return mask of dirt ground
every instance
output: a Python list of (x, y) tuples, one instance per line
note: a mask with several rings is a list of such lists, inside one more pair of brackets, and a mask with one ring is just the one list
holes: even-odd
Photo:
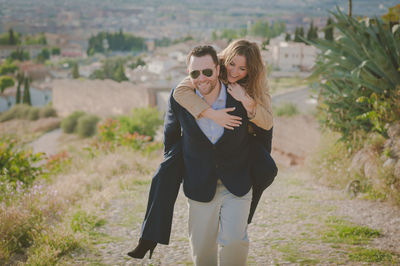
[[(279, 166), (279, 173), (273, 184), (264, 192), (253, 220), (248, 229), (250, 241), (250, 250), (247, 265), (385, 265), (398, 264), (400, 253), (400, 209), (387, 203), (368, 201), (360, 198), (352, 199), (342, 190), (334, 190), (316, 182), (314, 177), (302, 166), (307, 158), (317, 146), (320, 137), (316, 121), (306, 116), (276, 118), (274, 128), (273, 155)], [(158, 245), (151, 260), (147, 257), (142, 260), (132, 259), (126, 255), (137, 243), (146, 204), (149, 182), (132, 193), (125, 193), (114, 198), (107, 209), (102, 214), (108, 222), (98, 231), (114, 240), (96, 244), (95, 251), (75, 256), (74, 263), (89, 265), (95, 263), (107, 265), (192, 265), (191, 255), (187, 231), (187, 200), (181, 190), (176, 203), (170, 245)], [(380, 230), (380, 236), (362, 243), (350, 244), (331, 236), (341, 223), (372, 230)], [(357, 252), (381, 252), (386, 259), (377, 262), (353, 259)]]

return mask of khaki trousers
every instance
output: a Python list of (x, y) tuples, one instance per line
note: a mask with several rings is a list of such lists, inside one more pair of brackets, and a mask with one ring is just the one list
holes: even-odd
[(218, 243), (221, 246), (219, 256), (220, 266), (246, 265), (249, 246), (249, 242), (247, 234), (247, 222), (251, 201), (252, 194), (251, 190), (245, 195), (241, 197), (237, 197), (231, 193), (219, 182), (215, 196), (211, 202), (200, 202), (188, 199), (189, 211), (189, 234), (192, 252), (192, 257), (196, 266), (210, 266), (217, 265)]

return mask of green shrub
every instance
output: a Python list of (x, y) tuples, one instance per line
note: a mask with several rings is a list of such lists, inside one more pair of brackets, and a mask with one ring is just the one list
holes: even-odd
[(82, 116), (86, 114), (85, 113), (81, 111), (74, 111), (74, 112), (62, 120), (61, 125), (63, 132), (68, 133), (74, 133), (76, 129), (78, 119)]
[(35, 107), (31, 107), (29, 110), (27, 119), (34, 121), (39, 119), (40, 109), (41, 108)]
[(42, 159), (42, 153), (33, 154), (29, 151), (27, 151), (17, 148), (16, 141), (8, 138), (4, 139), (0, 139), (0, 201), (5, 194), (11, 191), (7, 191), (10, 187), (14, 189), (21, 189), (32, 184), (33, 181), (40, 175), (42, 171), (41, 167), (34, 165)]
[(14, 119), (27, 119), (31, 107), (29, 105), (23, 104), (17, 104), (12, 107), (12, 108), (5, 112), (1, 114), (0, 118), (0, 122), (2, 122)]
[(49, 106), (44, 106), (46, 107), (41, 108), (40, 113), (40, 117), (44, 118), (51, 117), (57, 117), (57, 115), (56, 111), (53, 107)]
[(275, 109), (275, 112), (277, 116), (293, 116), (299, 113), (299, 112), (296, 105), (292, 103), (285, 103), (279, 106)]
[(152, 138), (155, 136), (157, 129), (161, 126), (163, 121), (160, 113), (156, 108), (152, 108), (148, 107), (149, 108), (135, 108), (132, 112), (132, 116), (128, 117), (124, 116), (119, 118), (121, 125), (121, 130), (124, 132), (128, 132), (132, 134), (136, 132), (142, 135), (149, 136)]
[(89, 137), (95, 135), (96, 131), (96, 127), (99, 120), (100, 120), (97, 116), (93, 115), (86, 114), (78, 118), (76, 129), (76, 133), (82, 137)]

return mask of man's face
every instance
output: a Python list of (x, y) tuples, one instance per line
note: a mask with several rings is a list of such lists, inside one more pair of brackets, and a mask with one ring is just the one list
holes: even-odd
[(188, 71), (192, 82), (195, 87), (203, 96), (207, 95), (214, 90), (216, 86), (218, 81), (219, 71), (219, 64), (217, 67), (209, 54), (204, 56), (200, 57), (191, 56), (188, 67)]

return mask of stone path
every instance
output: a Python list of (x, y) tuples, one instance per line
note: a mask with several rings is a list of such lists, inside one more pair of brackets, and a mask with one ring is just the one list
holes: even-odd
[[(382, 236), (371, 241), (365, 248), (378, 249), (392, 253), (393, 257), (400, 254), (400, 209), (387, 204), (359, 199), (350, 199), (343, 191), (333, 190), (315, 183), (308, 173), (299, 168), (287, 168), (281, 167), (280, 172), (275, 182), (267, 189), (262, 198), (252, 223), (248, 229), (251, 242), (248, 265), (335, 265), (339, 264), (354, 265), (360, 265), (360, 262), (349, 261), (349, 254), (354, 246), (338, 245), (325, 240), (324, 236), (329, 228), (327, 222), (331, 219), (341, 219), (362, 226), (366, 226), (373, 229), (381, 230)], [(107, 234), (109, 241), (103, 241), (95, 246), (95, 251), (81, 256), (75, 262), (79, 264), (124, 265), (192, 265), (187, 233), (187, 210), (186, 199), (181, 191), (176, 204), (171, 241), (170, 246), (158, 245), (150, 261), (147, 256), (142, 260), (132, 259), (126, 255), (136, 244), (145, 209), (149, 184), (144, 184), (135, 191), (123, 193), (112, 201), (104, 212), (107, 224), (99, 229), (99, 232)], [(368, 265), (387, 265), (387, 263), (371, 263)]]
[(30, 144), (33, 149), (33, 153), (44, 152), (48, 156), (56, 154), (58, 151), (58, 140), (62, 134), (62, 130), (59, 128), (44, 134)]

